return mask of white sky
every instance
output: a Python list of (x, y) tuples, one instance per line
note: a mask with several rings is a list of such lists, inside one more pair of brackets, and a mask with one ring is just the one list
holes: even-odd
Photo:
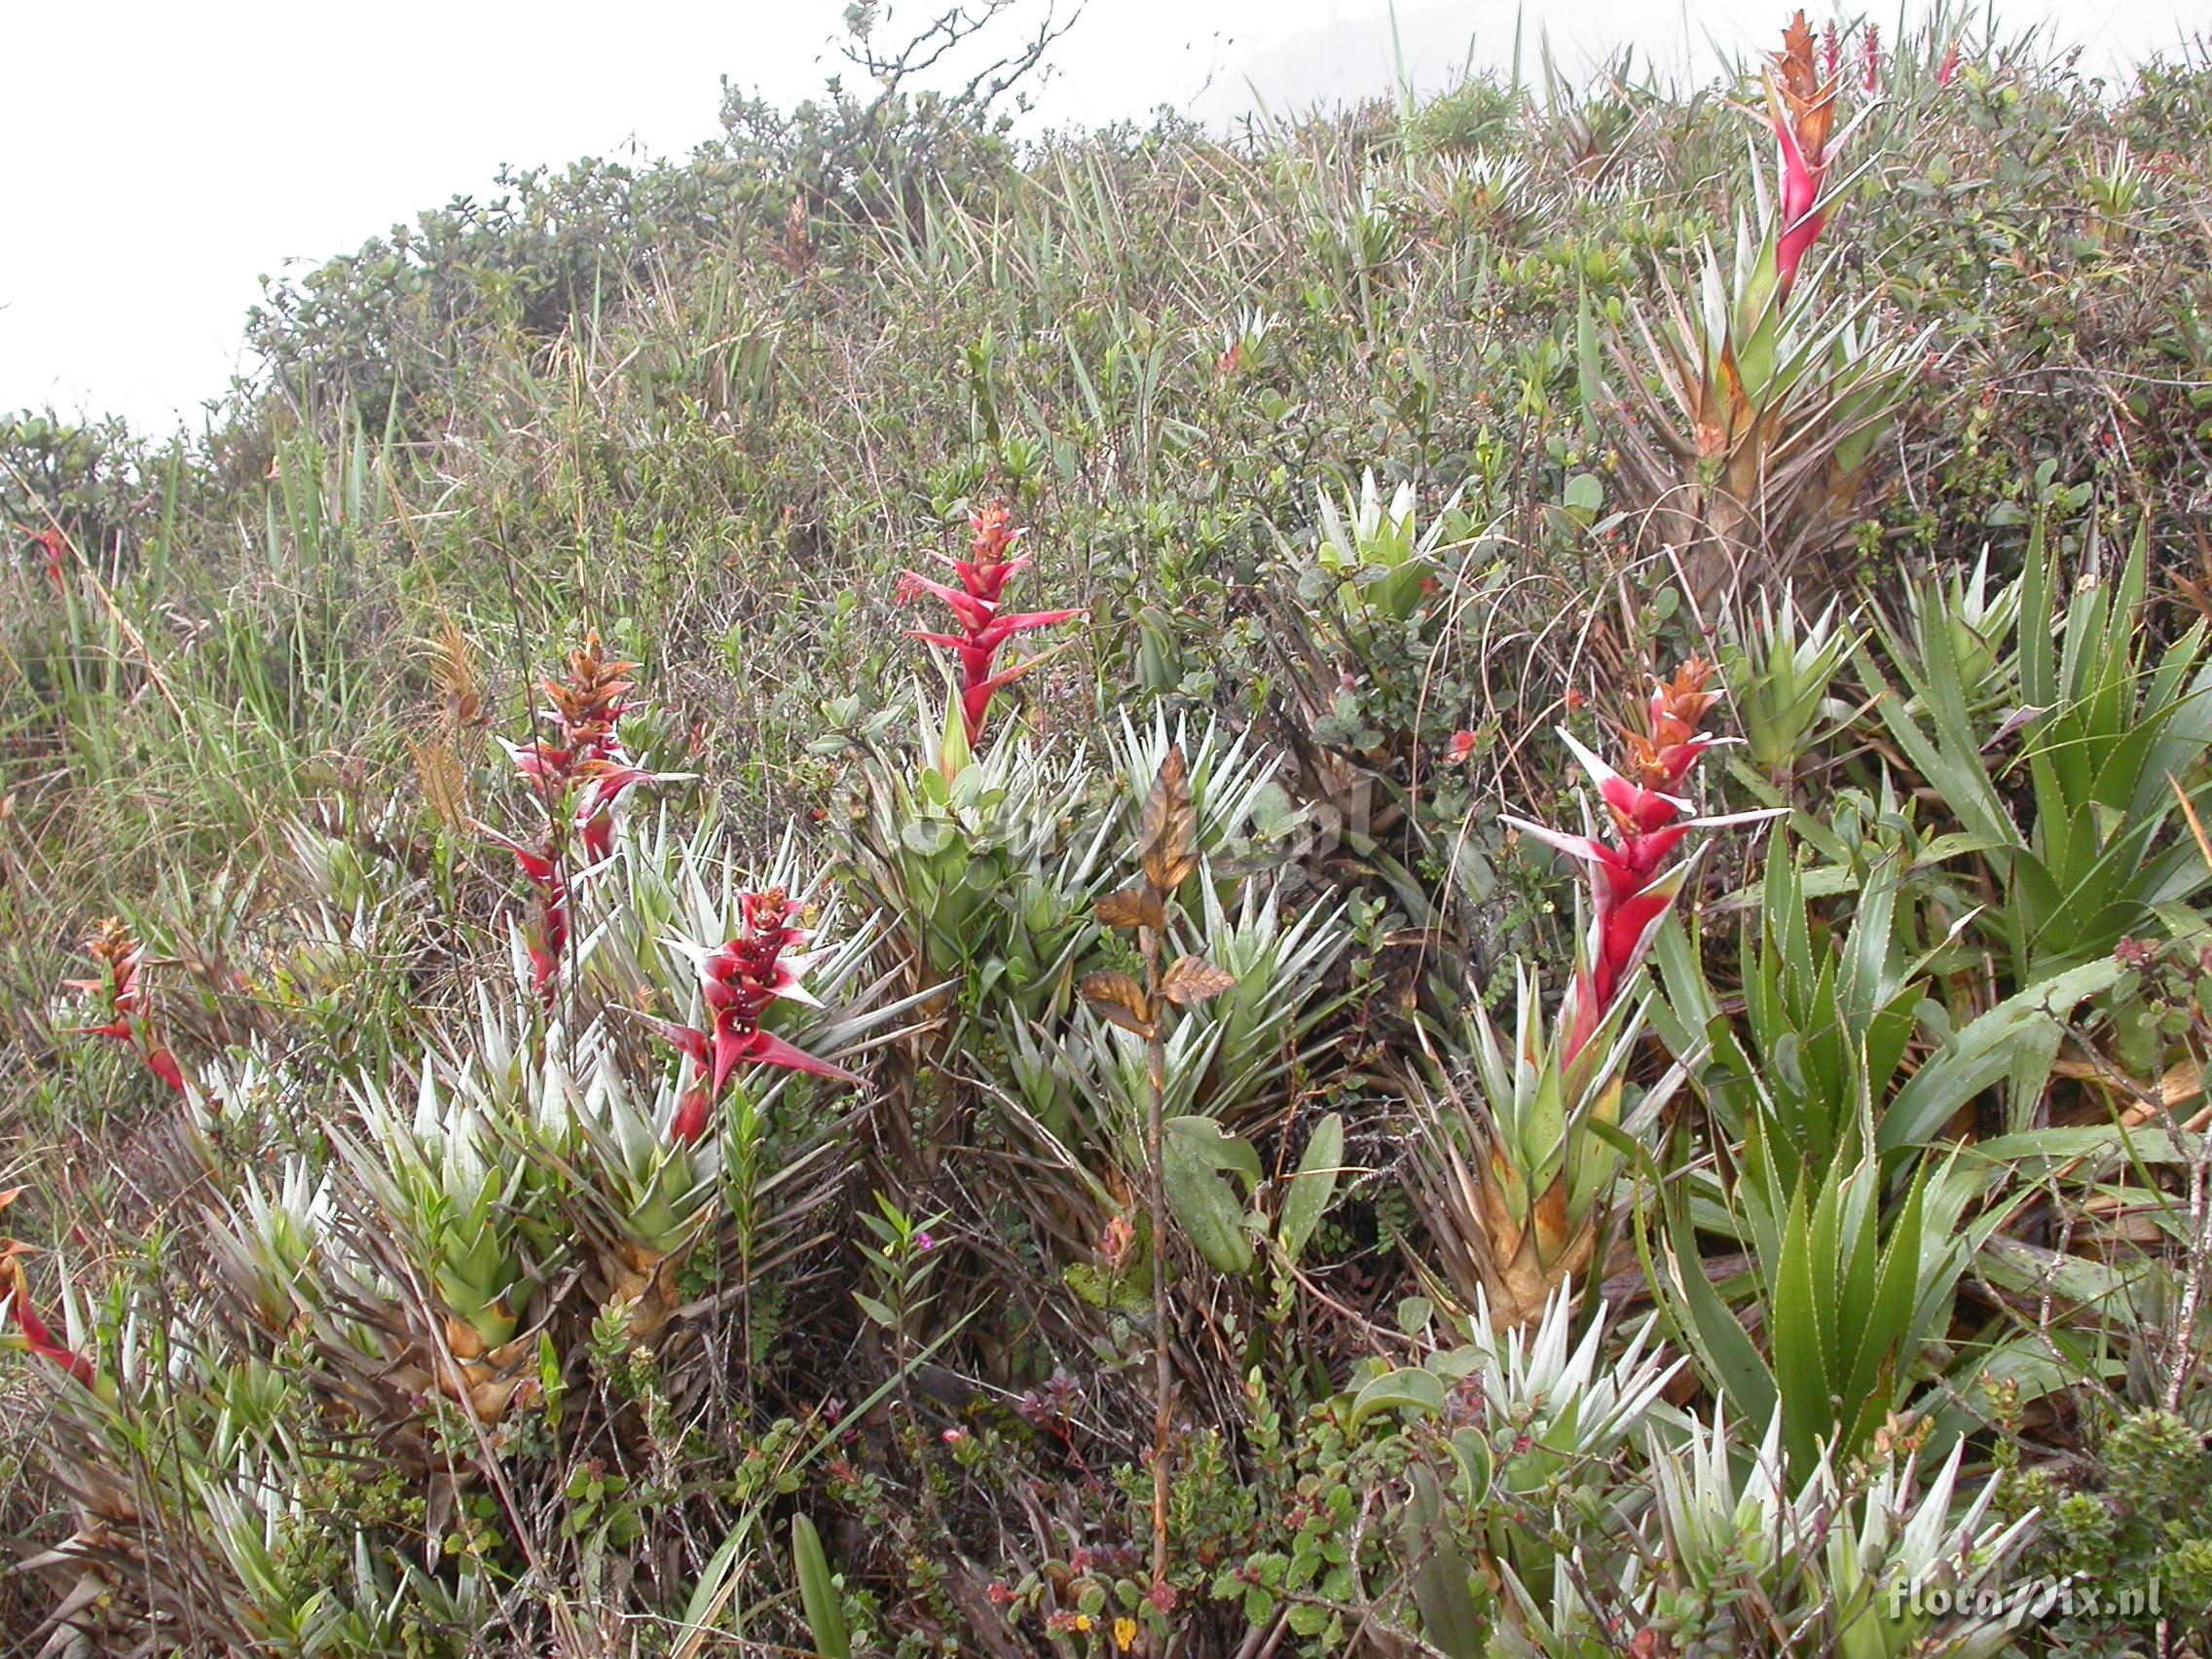
[[(0, 0), (0, 72), (9, 158), (0, 179), (0, 411), (52, 402), (65, 413), (113, 411), (155, 428), (188, 419), (239, 370), (242, 321), (263, 275), (320, 262), (458, 193), (483, 193), (499, 164), (560, 164), (635, 142), (648, 153), (677, 155), (717, 134), (719, 76), (788, 108), (833, 72), (842, 0), (387, 0), (371, 6), (275, 0)], [(1212, 121), (1248, 105), (1254, 89), (1275, 108), (1363, 95), (1390, 85), (1392, 26), (1389, 0), (1095, 0), (1060, 48), (1038, 114), (1056, 127), (1141, 116), (1164, 101)], [(1614, 0), (1530, 0), (1529, 34), (1542, 22), (1563, 60), (1635, 41), (1664, 63), (1697, 63), (1709, 37), (1736, 49), (1767, 45), (1792, 0), (1719, 0), (1627, 7)], [(2055, 14), (2056, 31), (2102, 65), (2173, 44), (2205, 17), (2179, 0), (2008, 0), (2001, 15), (2020, 23)], [(1417, 82), (1433, 86), (1464, 59), (1503, 61), (1518, 16), (1513, 0), (1403, 0), (1395, 15), (1399, 49)], [(881, 35), (936, 10), (930, 0), (902, 0)], [(1874, 14), (1892, 31), (1894, 0)]]

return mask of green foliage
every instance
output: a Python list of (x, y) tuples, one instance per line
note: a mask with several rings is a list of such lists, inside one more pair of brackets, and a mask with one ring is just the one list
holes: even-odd
[[(2212, 1459), (2199, 1431), (2169, 1413), (2145, 1409), (2121, 1416), (2105, 1429), (2090, 1466), (2078, 1481), (2046, 1469), (2027, 1470), (2008, 1492), (2008, 1502), (2018, 1513), (2040, 1512), (2045, 1524), (2023, 1568), (2080, 1588), (2079, 1611), (2071, 1596), (2058, 1602), (2051, 1651), (2072, 1656), (2111, 1651), (2120, 1630), (2149, 1641), (2168, 1618), (2189, 1618), (2188, 1610), (2212, 1604), (2212, 1539), (2202, 1524), (2212, 1493)], [(2098, 1596), (2104, 1611), (2091, 1611), (2090, 1594)], [(2120, 1611), (2123, 1595), (2132, 1604)]]
[[(1987, 870), (1998, 900), (1976, 923), (2009, 957), (2012, 982), (2024, 987), (2106, 953), (2127, 933), (2153, 926), (2162, 907), (2184, 903), (2212, 877), (2194, 842), (2170, 833), (2185, 802), (2200, 790), (2203, 761), (2212, 745), (2212, 665), (2204, 665), (2202, 624), (2158, 649), (2145, 626), (2149, 541), (2140, 529), (2116, 571), (2105, 570), (2092, 538), (2081, 583), (2069, 599), (2056, 551), (2040, 520), (2031, 537), (2017, 600), (1997, 608), (2018, 614), (2015, 661), (2001, 668), (1988, 660), (1995, 642), (1980, 615), (1974, 582), (1961, 606), (1923, 601), (1925, 621), (1913, 643), (1887, 632), (1886, 656), (1910, 696), (1899, 696), (1869, 656), (1861, 661), (1884, 729), (1957, 816), (1962, 828), (1942, 855), (1972, 860)], [(1989, 680), (2002, 672), (2017, 704), (2001, 715), (1989, 708)], [(1993, 762), (1990, 750), (2016, 733), (2021, 747), (2017, 763)]]
[(1337, 579), (1336, 601), (1349, 620), (1371, 608), (1403, 624), (1424, 601), (1424, 589), (1438, 585), (1436, 551), (1456, 502), (1456, 496), (1423, 533), (1416, 528), (1416, 494), (1411, 480), (1402, 480), (1386, 504), (1382, 499), (1372, 468), (1363, 473), (1358, 500), (1346, 499), (1342, 509), (1324, 495), (1319, 500), (1320, 538), (1317, 553), (1319, 571)]
[(851, 1641), (834, 1583), (815, 1527), (805, 1515), (794, 1515), (792, 1524), (792, 1545), (801, 1597), (814, 1646), (823, 1659), (850, 1659)]
[(1209, 1264), (1223, 1272), (1248, 1272), (1254, 1262), (1253, 1242), (1246, 1230), (1244, 1210), (1235, 1188), (1223, 1177), (1233, 1174), (1241, 1177), (1247, 1188), (1256, 1187), (1264, 1175), (1257, 1155), (1247, 1143), (1226, 1133), (1216, 1121), (1204, 1117), (1187, 1116), (1167, 1119), (1163, 1153), (1167, 1198), (1194, 1246)]
[(1804, 875), (1780, 832), (1769, 848), (1763, 886), (1736, 958), (1744, 980), (1741, 1027), (1721, 1012), (1719, 998), (1678, 935), (1664, 941), (1658, 954), (1672, 1002), (1670, 1043), (1678, 1053), (1706, 1050), (1697, 1081), (1729, 1143), (1741, 1143), (1755, 1132), (1791, 1187), (1802, 1171), (1826, 1169), (1843, 1157), (1884, 1111), (1901, 1084), (1906, 1051), (1929, 1014), (1931, 952), (1913, 951), (1899, 860), (1884, 860), (1860, 881), (1847, 930), (1831, 931), (1806, 899)]
[(1726, 623), (1730, 638), (1724, 658), (1750, 762), (1768, 778), (1787, 778), (1812, 748), (1816, 731), (1837, 718), (1829, 690), (1855, 646), (1848, 619), (1839, 626), (1832, 602), (1817, 618), (1807, 619), (1787, 588), (1778, 607), (1770, 595), (1761, 595), (1756, 610), (1731, 614)]

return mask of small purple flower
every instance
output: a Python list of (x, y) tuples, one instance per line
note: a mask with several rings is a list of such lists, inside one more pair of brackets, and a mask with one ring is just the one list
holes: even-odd
[(914, 1246), (917, 1251), (925, 1253), (935, 1249), (937, 1242), (932, 1235), (925, 1230), (916, 1234), (913, 1240)]

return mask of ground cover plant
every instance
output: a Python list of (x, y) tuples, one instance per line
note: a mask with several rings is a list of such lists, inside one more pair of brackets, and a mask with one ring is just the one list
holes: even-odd
[[(735, 95), (688, 161), (524, 174), (272, 289), (248, 325), (268, 368), (186, 440), (28, 412), (0, 424), (0, 925), (8, 1082), (0, 1092), (0, 1633), (22, 1653), (608, 1654), (2204, 1655), (2212, 1598), (2211, 834), (2210, 64), (2187, 53), (2101, 85), (2046, 41), (1960, 17), (1789, 18), (1713, 86), (1550, 63), (1221, 137), (1173, 122), (1017, 142), (1004, 120), (1066, 21), (998, 4), (940, 18), (906, 47), (859, 7), (854, 84), (788, 115)], [(940, 46), (986, 66), (953, 94), (919, 89)]]

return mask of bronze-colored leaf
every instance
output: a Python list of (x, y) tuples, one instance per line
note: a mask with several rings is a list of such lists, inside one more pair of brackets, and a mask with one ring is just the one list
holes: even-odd
[(1517, 1214), (1511, 1198), (1514, 1188), (1508, 1149), (1493, 1135), (1487, 1154), (1488, 1166), (1479, 1185), (1485, 1228), (1493, 1255), (1499, 1260), (1509, 1260), (1518, 1253), (1526, 1227), (1526, 1217)]
[(1539, 1259), (1548, 1267), (1555, 1266), (1566, 1252), (1569, 1235), (1569, 1216), (1566, 1176), (1563, 1172), (1550, 1183), (1535, 1202), (1531, 1219)]
[(2185, 576), (2175, 576), (2172, 583), (2205, 620), (2212, 620), (2212, 591), (2204, 584)]
[(1184, 1008), (1194, 1007), (1235, 986), (1237, 981), (1234, 976), (1195, 955), (1185, 955), (1175, 961), (1164, 976), (1161, 987), (1161, 996)]
[(1157, 931), (1164, 925), (1164, 908), (1161, 899), (1148, 885), (1135, 885), (1098, 901), (1095, 909), (1096, 919), (1105, 926), (1126, 929), (1151, 928)]
[(1089, 975), (1082, 981), (1081, 990), (1087, 1002), (1099, 1015), (1148, 1040), (1155, 1034), (1151, 1001), (1141, 984), (1128, 975), (1117, 972), (1100, 972)]
[(1145, 874), (1152, 887), (1162, 896), (1175, 893), (1195, 870), (1197, 859), (1195, 814), (1189, 785), (1187, 765), (1179, 746), (1171, 746), (1165, 756), (1143, 808), (1140, 847)]

